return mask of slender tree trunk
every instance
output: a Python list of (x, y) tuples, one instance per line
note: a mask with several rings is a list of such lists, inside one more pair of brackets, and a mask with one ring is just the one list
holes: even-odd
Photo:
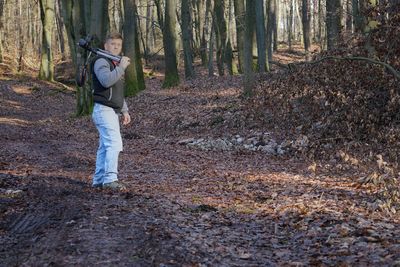
[(153, 49), (153, 41), (152, 39), (153, 37), (151, 33), (152, 25), (152, 12), (153, 14), (152, 6), (150, 1), (147, 1), (146, 14), (146, 24), (145, 22), (146, 28), (146, 46), (144, 50), (144, 57), (147, 61), (148, 56), (152, 53)]
[(179, 77), (177, 67), (176, 44), (177, 37), (176, 36), (176, 0), (166, 0), (165, 14), (165, 18), (163, 36), (163, 40), (165, 55), (165, 79), (163, 85), (164, 88), (172, 87), (179, 84)]
[(164, 21), (163, 12), (160, 0), (154, 0), (154, 2), (156, 6), (157, 16), (160, 27), (163, 32), (164, 30)]
[(267, 0), (267, 9), (266, 14), (268, 14), (267, 25), (267, 45), (268, 61), (272, 61), (272, 57), (273, 51), (276, 51), (275, 45), (277, 45), (275, 38), (277, 38), (277, 34), (276, 15), (276, 0)]
[(206, 66), (208, 61), (207, 56), (207, 38), (210, 32), (210, 25), (212, 25), (212, 20), (211, 11), (212, 9), (211, 4), (211, 0), (207, 0), (206, 3), (206, 9), (204, 17), (204, 26), (202, 32), (200, 53), (203, 67), (204, 66)]
[(346, 30), (347, 34), (351, 34), (352, 32), (352, 27), (353, 23), (352, 16), (352, 8), (351, 4), (352, 0), (344, 0), (346, 1), (345, 5), (346, 3)]
[(137, 20), (136, 16), (137, 12), (136, 6), (133, 0), (124, 0), (124, 27), (123, 25), (124, 33), (124, 38), (123, 49), (126, 56), (132, 60), (132, 64), (130, 64), (126, 70), (125, 81), (125, 96), (131, 96), (135, 95), (141, 90), (145, 89), (144, 77), (140, 55), (139, 41)]
[(195, 75), (192, 63), (193, 63), (192, 46), (191, 42), (192, 42), (191, 20), (190, 5), (189, 0), (182, 0), (181, 3), (181, 7), (182, 29), (182, 39), (184, 54), (184, 61), (185, 75), (186, 79), (189, 79), (194, 77)]
[(204, 26), (205, 17), (204, 16), (204, 1), (196, 1), (192, 0), (191, 2), (192, 6), (192, 10), (191, 14), (193, 14), (194, 22), (194, 27), (195, 31), (192, 38), (194, 39), (193, 42), (194, 51), (195, 55), (201, 55), (202, 54), (201, 49), (202, 34)]
[[(22, 27), (18, 27), (18, 37), (19, 35), (18, 42), (18, 72), (21, 72), (23, 68), (23, 62), (22, 62), (24, 51), (24, 38), (22, 30)], [(22, 0), (18, 0), (17, 3), (18, 4), (16, 10), (16, 17), (22, 17)]]
[(323, 29), (325, 29), (323, 26), (324, 20), (323, 16), (324, 17), (322, 5), (322, 0), (318, 0), (318, 38), (320, 46), (320, 49), (323, 50), (324, 46), (324, 39), (325, 33), (324, 35)]
[(232, 0), (227, 0), (229, 1), (228, 8), (228, 14), (229, 12), (228, 18), (227, 31), (226, 35), (225, 50), (224, 48), (225, 52), (224, 60), (226, 64), (227, 69), (229, 74), (232, 75), (234, 74), (234, 70), (233, 59), (234, 58), (233, 54), (233, 50), (231, 40), (231, 36), (230, 31), (231, 33), (232, 15)]
[(258, 57), (257, 58), (258, 72), (264, 73), (267, 69), (268, 71), (266, 63), (267, 59), (266, 54), (267, 49), (266, 48), (266, 39), (265, 35), (266, 31), (265, 28), (265, 24), (264, 9), (263, 0), (255, 0), (255, 4), (256, 24), (257, 48)]
[(62, 61), (65, 61), (66, 59), (65, 43), (63, 31), (64, 29), (64, 25), (63, 23), (60, 9), (61, 5), (60, 0), (57, 0), (56, 5), (55, 3), (56, 11), (56, 21), (57, 29), (58, 41), (60, 48), (61, 55), (62, 57)]
[(224, 76), (224, 66), (225, 50), (226, 42), (227, 38), (226, 23), (224, 15), (224, 0), (215, 0), (214, 7), (214, 12), (216, 20), (215, 19), (216, 26), (215, 24), (216, 50), (217, 48), (216, 57), (218, 71), (220, 76)]
[(245, 97), (251, 97), (253, 94), (254, 86), (255, 86), (252, 60), (253, 60), (252, 54), (253, 40), (255, 22), (254, 13), (255, 4), (255, 0), (246, 0), (246, 13), (245, 20), (246, 22), (245, 27), (244, 50), (244, 62), (243, 69), (244, 73), (243, 78), (243, 83), (244, 91), (243, 93)]
[(337, 47), (339, 40), (341, 32), (341, 1), (339, 0), (331, 0), (326, 2), (326, 18), (327, 40), (327, 46), (328, 50), (331, 50)]
[(237, 45), (238, 57), (239, 67), (238, 69), (241, 74), (243, 72), (244, 56), (244, 47), (245, 25), (245, 9), (244, 0), (234, 0), (235, 19), (236, 23)]
[(54, 0), (40, 0), (41, 14), (41, 19), (43, 27), (42, 38), (41, 64), (40, 67), (39, 78), (43, 80), (54, 81), (54, 68), (52, 46), (52, 38), (53, 28), (55, 16), (54, 7), (55, 9), (55, 4)]
[(0, 63), (3, 63), (4, 58), (3, 55), (3, 31), (4, 27), (3, 22), (3, 18), (4, 8), (5, 0), (0, 0)]
[(293, 30), (293, 1), (295, 0), (291, 0), (289, 4), (289, 10), (287, 14), (287, 24), (288, 42), (289, 50), (292, 50), (292, 46)]
[[(352, 0), (352, 10), (353, 22), (354, 32), (362, 33), (364, 29), (364, 19), (362, 14), (361, 13), (360, 4), (359, 0)], [(360, 0), (362, 1), (364, 0)]]
[(208, 61), (208, 72), (210, 77), (213, 76), (214, 76), (214, 71), (213, 58), (214, 50), (215, 28), (215, 20), (214, 16), (212, 16), (210, 38), (209, 37), (209, 42)]
[(303, 32), (303, 36), (304, 48), (306, 53), (307, 61), (309, 58), (309, 53), (311, 42), (310, 29), (311, 31), (310, 22), (310, 0), (302, 0), (302, 18)]

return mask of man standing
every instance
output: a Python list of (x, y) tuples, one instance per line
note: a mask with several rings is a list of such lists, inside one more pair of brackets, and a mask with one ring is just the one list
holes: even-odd
[[(121, 190), (126, 188), (118, 180), (118, 160), (119, 154), (122, 150), (122, 140), (120, 130), (119, 117), (122, 116), (122, 124), (125, 125), (129, 124), (131, 120), (126, 102), (124, 98), (124, 74), (125, 70), (130, 63), (130, 59), (123, 56), (120, 62), (114, 62), (107, 58), (99, 56), (93, 60), (92, 67), (92, 79), (94, 106), (92, 117), (97, 129), (99, 133), (99, 146), (97, 151), (96, 168), (92, 185), (95, 188), (108, 188)], [(105, 50), (116, 56), (121, 55), (123, 38), (119, 33), (113, 33), (107, 36), (104, 46)]]

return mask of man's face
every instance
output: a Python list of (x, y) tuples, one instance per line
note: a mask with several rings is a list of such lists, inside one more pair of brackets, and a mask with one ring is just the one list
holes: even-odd
[(120, 54), (122, 50), (122, 40), (120, 39), (108, 39), (105, 44), (105, 50), (116, 56)]

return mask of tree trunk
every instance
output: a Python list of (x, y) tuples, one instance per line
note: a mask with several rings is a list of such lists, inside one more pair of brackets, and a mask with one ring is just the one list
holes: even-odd
[(165, 79), (163, 85), (164, 88), (172, 87), (179, 84), (179, 77), (177, 67), (176, 44), (176, 4), (176, 0), (166, 0), (165, 14), (165, 18), (163, 36), (163, 40), (165, 55)]
[(89, 2), (90, 7), (90, 11), (88, 7), (86, 11), (89, 11), (89, 16), (85, 17), (87, 19), (85, 24), (87, 28), (86, 32), (95, 36), (96, 37), (92, 45), (101, 46), (106, 38), (107, 33), (109, 29), (110, 22), (108, 14), (108, 10), (109, 0), (92, 0), (84, 2)]
[(244, 50), (244, 60), (243, 69), (244, 73), (243, 78), (243, 83), (244, 91), (243, 93), (245, 97), (252, 97), (255, 84), (254, 81), (253, 64), (252, 60), (253, 60), (252, 52), (255, 21), (254, 14), (255, 0), (246, 0), (246, 13), (245, 20), (246, 22), (245, 27)]
[(264, 9), (263, 0), (255, 0), (256, 27), (257, 47), (257, 55), (258, 53), (257, 62), (258, 72), (262, 73), (266, 71), (267, 70), (266, 59), (267, 61), (266, 54), (266, 49), (265, 26)]
[(53, 28), (55, 16), (54, 7), (55, 9), (55, 4), (54, 0), (40, 0), (41, 14), (41, 19), (43, 27), (42, 36), (42, 41), (41, 62), (39, 74), (39, 79), (51, 81), (55, 80), (54, 79), (54, 68), (52, 46), (52, 38)]
[(307, 59), (308, 61), (310, 47), (311, 43), (310, 30), (311, 30), (310, 23), (310, 0), (302, 0), (302, 17), (303, 33), (303, 37), (304, 47), (306, 54)]
[(216, 56), (217, 66), (219, 75), (222, 76), (224, 75), (224, 63), (226, 43), (227, 38), (226, 23), (224, 15), (224, 0), (215, 0), (214, 7), (215, 23), (216, 23), (215, 27), (216, 49), (217, 49)]
[[(163, 33), (164, 29), (164, 21), (163, 12), (160, 0), (154, 0), (154, 2), (156, 6), (157, 16), (160, 27)], [(169, 0), (165, 0), (167, 1)]]
[(208, 60), (208, 72), (210, 77), (213, 76), (214, 76), (214, 71), (213, 58), (214, 50), (215, 28), (215, 19), (216, 18), (212, 17), (210, 37), (209, 39), (209, 43)]
[(289, 4), (289, 10), (287, 14), (287, 24), (288, 42), (289, 50), (292, 50), (292, 46), (293, 28), (293, 1), (295, 0), (291, 0)]
[(124, 31), (124, 38), (123, 49), (126, 56), (132, 60), (132, 64), (130, 64), (126, 70), (125, 81), (125, 96), (131, 96), (135, 95), (140, 91), (145, 89), (145, 85), (141, 59), (140, 54), (139, 40), (136, 13), (137, 12), (136, 7), (134, 0), (124, 0), (124, 23), (123, 27)]
[(60, 49), (61, 55), (61, 60), (64, 61), (66, 60), (65, 43), (63, 31), (64, 30), (64, 26), (60, 12), (61, 12), (60, 9), (61, 7), (60, 0), (57, 0), (55, 5), (56, 15), (56, 21), (58, 41)]
[(327, 46), (328, 50), (331, 50), (337, 47), (339, 40), (341, 32), (341, 1), (339, 0), (331, 0), (326, 2), (326, 18), (327, 40)]
[[(69, 45), (72, 59), (74, 63), (77, 72), (79, 66), (86, 60), (87, 52), (82, 49), (77, 47), (76, 43), (78, 43), (79, 38), (85, 37), (89, 33), (93, 33), (97, 34), (97, 39), (93, 42), (93, 46), (97, 46), (105, 40), (105, 35), (107, 31), (108, 24), (108, 15), (104, 16), (104, 10), (108, 11), (108, 1), (99, 1), (95, 2), (94, 0), (87, 1), (71, 0), (61, 0), (62, 8), (62, 13), (67, 32)], [(79, 116), (90, 114), (93, 103), (93, 98), (90, 87), (90, 84), (87, 84), (83, 87), (77, 87), (76, 98), (77, 96), (77, 101), (76, 114)], [(96, 17), (96, 19), (91, 19), (92, 17)], [(101, 21), (101, 18), (107, 22)], [(90, 32), (92, 28), (94, 32)], [(95, 23), (98, 25), (93, 25)]]
[(236, 21), (237, 46), (238, 56), (239, 67), (238, 69), (241, 74), (243, 72), (244, 56), (244, 45), (245, 21), (245, 9), (244, 0), (234, 0), (235, 19)]
[(344, 0), (346, 1), (345, 5), (346, 3), (346, 33), (350, 35), (352, 32), (352, 28), (353, 23), (352, 16), (352, 10), (351, 1), (353, 0)]
[(184, 55), (184, 61), (185, 75), (186, 79), (189, 79), (194, 77), (195, 76), (193, 66), (192, 44), (191, 17), (189, 0), (182, 0), (181, 5), (182, 30), (182, 39)]
[(204, 26), (202, 32), (200, 53), (203, 67), (204, 66), (206, 66), (208, 61), (207, 56), (207, 38), (210, 32), (210, 25), (212, 25), (212, 20), (211, 11), (212, 9), (211, 4), (211, 0), (207, 0), (206, 3), (206, 9), (204, 17)]
[[(361, 13), (360, 4), (359, 0), (352, 0), (352, 10), (353, 22), (354, 32), (362, 33), (364, 29), (364, 19), (362, 14)], [(364, 0), (360, 0), (362, 1)]]
[[(23, 68), (23, 64), (22, 62), (24, 51), (24, 42), (25, 44), (24, 36), (22, 31), (22, 27), (19, 26), (18, 29), (18, 69), (17, 67), (18, 72), (21, 72)], [(18, 0), (17, 3), (18, 4), (15, 13), (16, 17), (22, 17), (22, 0)]]
[(267, 3), (267, 9), (266, 14), (268, 14), (267, 25), (267, 45), (268, 61), (272, 61), (272, 57), (273, 51), (276, 51), (277, 41), (276, 42), (277, 34), (276, 13), (276, 0), (268, 0)]
[(4, 0), (0, 0), (0, 63), (3, 63), (4, 58), (3, 57), (3, 44), (2, 46), (3, 40), (3, 20), (4, 6)]
[(144, 57), (146, 60), (151, 53), (152, 53), (153, 49), (153, 43), (154, 45), (153, 37), (151, 29), (152, 29), (152, 14), (153, 12), (151, 4), (149, 0), (147, 3), (146, 12), (146, 24), (145, 22), (146, 28), (146, 38), (145, 36), (146, 43), (145, 41), (146, 45), (144, 51)]
[(237, 73), (237, 69), (236, 66), (234, 71), (233, 57), (234, 58), (233, 54), (233, 50), (231, 40), (231, 35), (232, 15), (232, 0), (227, 0), (229, 1), (228, 8), (229, 17), (228, 15), (227, 33), (226, 36), (227, 36), (225, 46), (225, 53), (224, 60), (226, 64), (229, 75), (233, 75), (235, 70)]

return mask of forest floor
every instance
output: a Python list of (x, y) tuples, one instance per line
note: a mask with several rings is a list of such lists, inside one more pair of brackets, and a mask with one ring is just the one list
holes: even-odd
[[(2, 69), (0, 84), (0, 266), (260, 266), (400, 266), (400, 215), (370, 210), (367, 204), (374, 197), (357, 185), (355, 174), (316, 173), (311, 171), (307, 160), (287, 155), (274, 155), (244, 149), (216, 150), (187, 145), (190, 140), (227, 137), (244, 138), (261, 133), (270, 135), (277, 140), (281, 139), (279, 128), (253, 125), (251, 130), (234, 121), (245, 118), (245, 102), (241, 97), (240, 76), (208, 77), (205, 70), (198, 66), (196, 79), (171, 89), (161, 89), (162, 77), (156, 75), (146, 80), (147, 89), (128, 101), (133, 121), (129, 126), (122, 128), (124, 150), (120, 157), (120, 179), (128, 188), (123, 193), (91, 189), (91, 177), (94, 168), (97, 145), (97, 132), (90, 117), (74, 117), (75, 98), (73, 93), (32, 77), (12, 74)], [(288, 55), (281, 53), (280, 61)]]

